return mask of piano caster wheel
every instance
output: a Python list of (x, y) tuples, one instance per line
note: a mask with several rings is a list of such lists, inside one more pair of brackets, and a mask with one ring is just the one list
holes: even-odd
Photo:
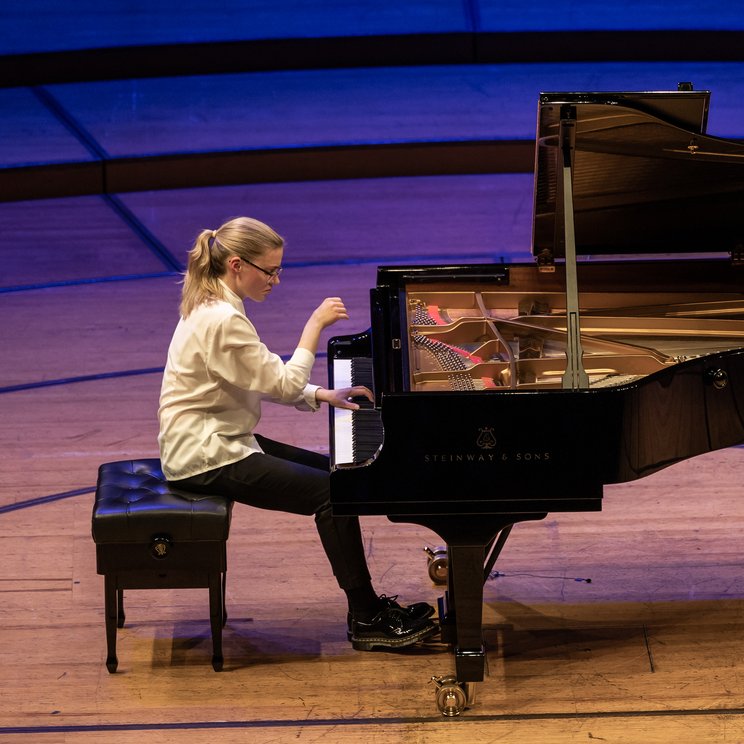
[(429, 576), (433, 583), (439, 585), (443, 585), (447, 583), (448, 575), (448, 557), (447, 548), (439, 547), (433, 550), (425, 546), (424, 550), (427, 554), (428, 558), (428, 570)]
[(437, 685), (436, 696), (436, 702), (438, 710), (446, 717), (455, 717), (459, 715), (468, 707), (473, 704), (475, 697), (475, 688), (474, 683), (459, 683), (453, 675), (442, 677), (432, 677), (431, 681)]

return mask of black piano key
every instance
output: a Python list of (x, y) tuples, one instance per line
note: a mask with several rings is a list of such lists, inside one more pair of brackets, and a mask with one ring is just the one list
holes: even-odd
[(351, 360), (351, 377), (352, 385), (363, 385), (372, 389), (373, 381), (373, 367), (371, 357), (356, 357)]
[[(366, 398), (360, 397), (353, 400), (361, 406), (359, 410), (352, 412), (352, 449), (354, 462), (360, 462), (370, 458), (377, 451), (383, 440), (383, 432), (380, 412), (374, 408), (374, 404)], [(371, 357), (360, 357), (351, 359), (351, 377), (352, 385), (363, 385), (371, 389), (373, 385), (373, 366)]]

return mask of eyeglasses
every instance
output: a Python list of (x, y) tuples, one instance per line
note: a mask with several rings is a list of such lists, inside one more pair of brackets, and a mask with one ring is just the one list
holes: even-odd
[(279, 267), (270, 271), (263, 268), (245, 259), (241, 258), (243, 262), (255, 268), (264, 274), (271, 279), (278, 278), (282, 271), (283, 271), (282, 267)]

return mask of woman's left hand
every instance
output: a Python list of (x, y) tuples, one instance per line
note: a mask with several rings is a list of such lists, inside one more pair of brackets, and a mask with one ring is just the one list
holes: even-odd
[(374, 402), (374, 397), (372, 392), (366, 386), (354, 386), (345, 388), (328, 390), (323, 388), (318, 388), (316, 392), (316, 400), (325, 402), (334, 407), (352, 410), (357, 410), (361, 407), (350, 399), (357, 397), (365, 397), (372, 402)]

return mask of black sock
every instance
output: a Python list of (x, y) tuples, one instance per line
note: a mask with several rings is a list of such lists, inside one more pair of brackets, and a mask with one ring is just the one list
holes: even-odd
[(377, 615), (381, 607), (381, 602), (370, 583), (361, 587), (348, 590), (346, 592), (349, 608), (355, 620), (362, 622), (369, 622)]

